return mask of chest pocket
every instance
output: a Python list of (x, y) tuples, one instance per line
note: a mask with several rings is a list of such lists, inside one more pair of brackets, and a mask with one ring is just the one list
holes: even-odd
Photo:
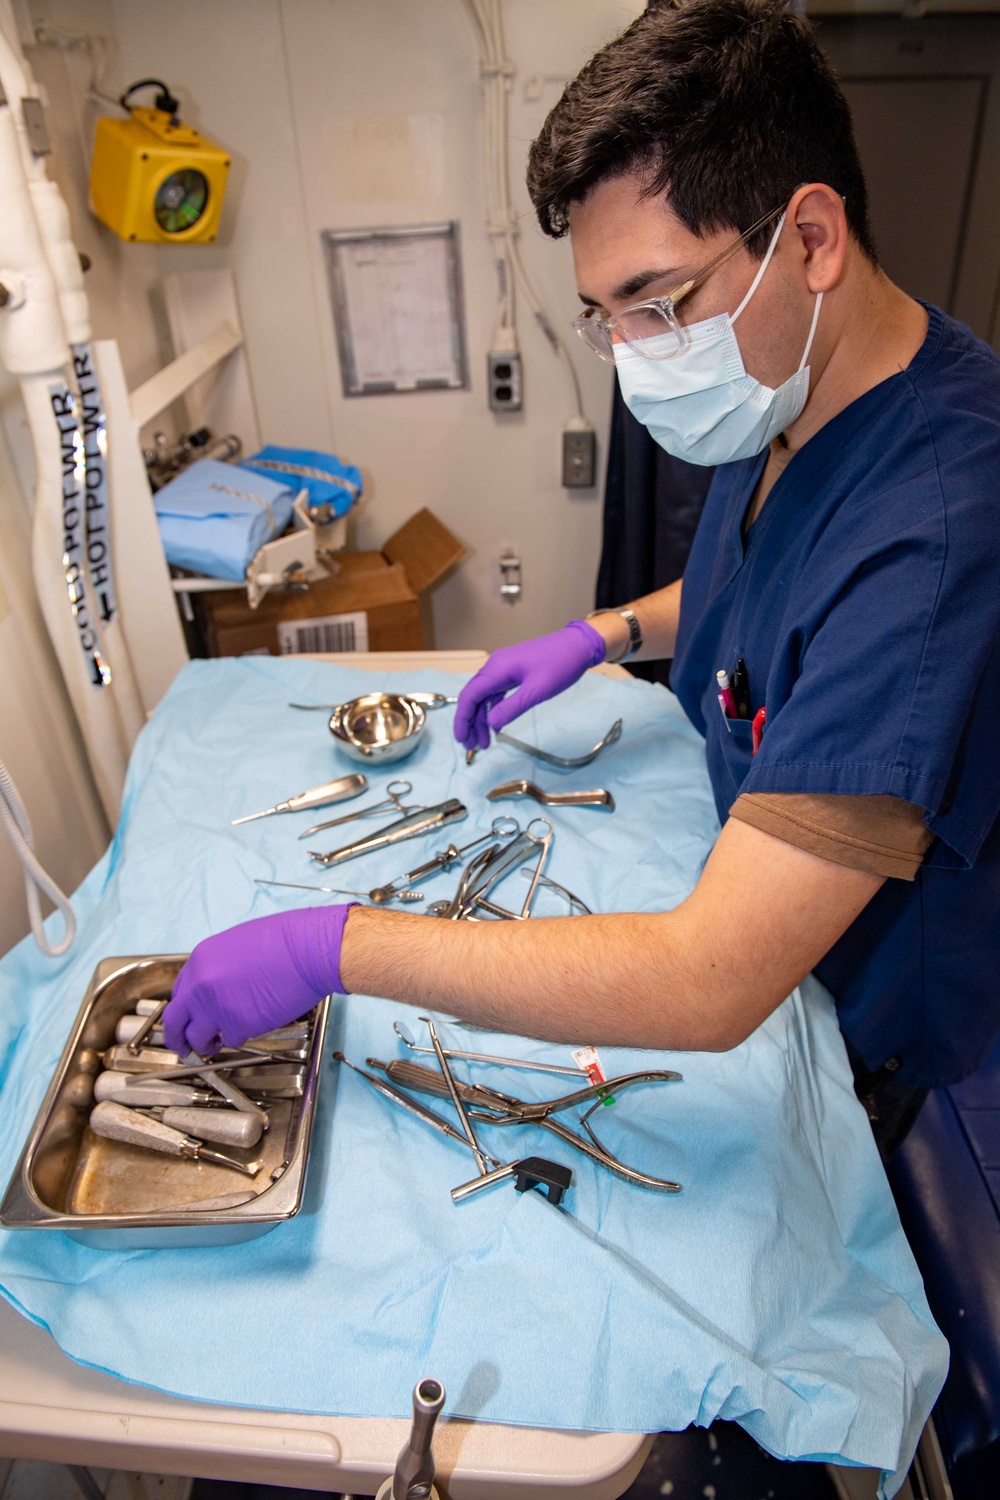
[(736, 798), (750, 770), (752, 759), (752, 722), (748, 719), (731, 719), (724, 722), (717, 710), (715, 717), (717, 722), (711, 739), (710, 772), (717, 800), (728, 808)]

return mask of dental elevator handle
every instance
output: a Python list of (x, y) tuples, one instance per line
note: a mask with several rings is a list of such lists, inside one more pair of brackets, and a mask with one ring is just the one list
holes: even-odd
[(391, 1500), (425, 1500), (432, 1492), (435, 1468), (432, 1446), (433, 1435), (437, 1420), (445, 1402), (445, 1390), (440, 1382), (432, 1378), (425, 1378), (418, 1383), (413, 1394), (413, 1415), (409, 1439), (399, 1454), (391, 1486)]
[(232, 1109), (208, 1109), (197, 1107), (165, 1107), (158, 1116), (164, 1124), (182, 1133), (229, 1147), (248, 1148), (257, 1144), (263, 1132), (264, 1120), (261, 1115), (252, 1115)]
[(266, 810), (232, 820), (231, 827), (276, 814), (312, 809), (352, 799), (366, 791), (368, 786), (367, 778), (363, 774), (355, 773), (315, 787), (294, 796)]
[(261, 1167), (261, 1161), (243, 1162), (207, 1148), (202, 1142), (153, 1118), (110, 1101), (102, 1101), (95, 1106), (90, 1115), (89, 1124), (94, 1133), (108, 1139), (179, 1157), (209, 1161), (238, 1171), (248, 1176), (255, 1176)]
[(411, 813), (377, 832), (357, 840), (345, 847), (326, 853), (310, 852), (311, 857), (323, 866), (336, 865), (405, 840), (423, 835), (467, 818), (468, 810), (458, 799), (449, 799), (441, 804)]

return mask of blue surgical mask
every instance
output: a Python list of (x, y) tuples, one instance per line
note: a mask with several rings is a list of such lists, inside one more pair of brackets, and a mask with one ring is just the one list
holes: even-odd
[[(727, 313), (688, 326), (690, 341), (677, 355), (661, 360), (647, 358), (624, 343), (615, 343), (614, 354), (622, 396), (630, 411), (664, 450), (678, 458), (701, 466), (715, 466), (758, 455), (801, 414), (809, 393), (810, 370), (806, 362), (815, 334), (823, 293), (817, 294), (812, 322), (797, 373), (775, 390), (747, 374), (733, 326), (756, 291), (773, 255), (785, 219), (783, 214), (752, 285), (734, 314)], [(674, 342), (673, 334), (662, 335), (664, 345)]]

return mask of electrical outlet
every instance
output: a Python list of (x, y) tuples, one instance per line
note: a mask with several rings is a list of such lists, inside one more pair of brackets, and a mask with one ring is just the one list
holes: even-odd
[(567, 488), (592, 488), (596, 481), (596, 432), (589, 425), (571, 426), (564, 429), (562, 436), (562, 485)]
[(499, 412), (520, 410), (522, 406), (522, 376), (521, 355), (516, 352), (492, 352), (488, 352), (488, 396), (490, 409)]

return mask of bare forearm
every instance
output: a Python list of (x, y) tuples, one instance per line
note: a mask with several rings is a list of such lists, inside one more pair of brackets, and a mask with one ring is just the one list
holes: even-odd
[[(632, 660), (658, 660), (672, 657), (675, 650), (680, 610), (681, 579), (667, 587), (629, 603), (628, 607), (635, 613), (642, 631), (643, 645)], [(602, 635), (607, 643), (609, 659), (617, 660), (628, 645), (628, 628), (621, 616), (611, 613), (588, 618), (588, 622)]]
[(454, 923), (360, 908), (350, 913), (341, 954), (341, 978), (347, 989), (449, 1011), (477, 1024), (554, 1041), (686, 1049), (711, 1049), (729, 1044), (707, 1016), (688, 966), (664, 929), (664, 916), (632, 914), (534, 920), (527, 922)]
[(751, 1033), (825, 954), (880, 886), (881, 878), (832, 864), (732, 819), (721, 834), (694, 893), (670, 913), (620, 914), (510, 922), (451, 922), (357, 907), (349, 915), (341, 951), (340, 975), (347, 990), (447, 1010), (479, 1024), (556, 1041), (685, 1050), (726, 1050)]

